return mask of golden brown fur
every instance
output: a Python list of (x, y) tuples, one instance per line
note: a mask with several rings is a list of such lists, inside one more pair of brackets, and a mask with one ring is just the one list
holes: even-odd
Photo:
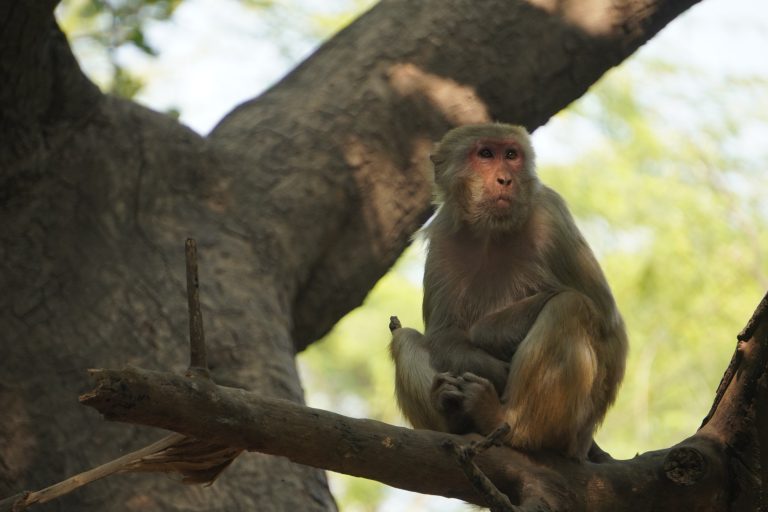
[(425, 335), (408, 328), (394, 329), (391, 350), (396, 368), (396, 393), (403, 412), (416, 427), (462, 433), (472, 431), (486, 434), (504, 420), (512, 427), (507, 443), (519, 448), (556, 450), (583, 460), (591, 444), (594, 430), (613, 401), (623, 375), (627, 346), (623, 322), (602, 272), (558, 193), (540, 183), (535, 172), (533, 148), (525, 128), (502, 124), (463, 126), (447, 133), (434, 153), (436, 195), (442, 203), (434, 221), (425, 229), (429, 244), (424, 280), (424, 303)]

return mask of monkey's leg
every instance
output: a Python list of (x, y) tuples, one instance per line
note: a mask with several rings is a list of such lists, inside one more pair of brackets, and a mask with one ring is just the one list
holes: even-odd
[(532, 449), (544, 448), (555, 449), (575, 458), (584, 459), (591, 444), (596, 423), (602, 419), (608, 404), (604, 389), (610, 385), (606, 380), (606, 366), (610, 361), (600, 361), (601, 353), (612, 340), (599, 339), (599, 314), (590, 299), (580, 293), (569, 291), (554, 296), (544, 307), (512, 359), (508, 384), (502, 399), (505, 420), (512, 426), (510, 441), (512, 445)]
[(414, 329), (406, 328), (397, 328), (392, 331), (393, 336), (390, 346), (390, 353), (395, 365), (395, 386), (397, 401), (403, 413), (415, 428), (445, 431), (445, 424), (441, 416), (433, 406), (430, 397), (433, 379), (436, 373), (431, 366), (429, 352), (423, 335)]
[(469, 335), (472, 344), (484, 350), (499, 360), (510, 361), (516, 350), (530, 330), (541, 311), (550, 299), (556, 295), (559, 291), (547, 290), (518, 301), (499, 311), (482, 318), (471, 327)]

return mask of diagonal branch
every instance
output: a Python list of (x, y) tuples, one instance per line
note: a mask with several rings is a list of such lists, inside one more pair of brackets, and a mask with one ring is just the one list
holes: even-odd
[(491, 512), (520, 512), (517, 508), (512, 505), (507, 496), (502, 493), (498, 489), (479, 468), (474, 462), (475, 457), (492, 446), (501, 444), (500, 439), (510, 431), (509, 425), (505, 423), (488, 435), (484, 440), (466, 445), (459, 445), (451, 440), (447, 440), (444, 446), (454, 454), (459, 465), (475, 488), (488, 497), (491, 504)]
[(175, 433), (163, 438), (156, 442), (97, 467), (81, 473), (38, 491), (26, 492), (0, 501), (0, 511), (8, 511), (19, 512), (35, 504), (42, 504), (54, 500), (90, 483), (118, 472), (126, 470), (126, 465), (135, 463), (157, 452), (161, 452), (186, 437)]

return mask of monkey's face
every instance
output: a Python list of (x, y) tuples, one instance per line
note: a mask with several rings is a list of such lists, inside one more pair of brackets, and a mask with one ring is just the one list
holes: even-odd
[(467, 226), (479, 233), (506, 233), (519, 229), (529, 217), (532, 199), (539, 184), (535, 171), (535, 157), (528, 133), (524, 127), (498, 123), (477, 125), (467, 125), (455, 128), (447, 133), (440, 142), (431, 158), (434, 165), (437, 199), (443, 203), (443, 208), (457, 224)]
[(507, 231), (516, 229), (527, 219), (533, 187), (536, 179), (527, 162), (526, 148), (513, 137), (504, 138), (482, 138), (473, 142), (466, 154), (466, 162), (456, 182), (465, 182), (459, 186), (464, 190), (458, 197), (461, 206), (466, 215), (465, 221), (479, 229), (496, 231), (501, 230)]

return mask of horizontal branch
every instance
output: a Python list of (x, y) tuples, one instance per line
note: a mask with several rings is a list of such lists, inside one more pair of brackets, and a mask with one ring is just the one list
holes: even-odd
[[(444, 493), (446, 488), (455, 491), (449, 496), (477, 502), (478, 497), (462, 472), (453, 462), (453, 455), (441, 446), (447, 435), (426, 431), (416, 431), (371, 420), (354, 419), (284, 400), (260, 396), (241, 389), (222, 387), (203, 380), (133, 368), (121, 370), (92, 370), (91, 374), (97, 381), (96, 389), (80, 397), (81, 403), (95, 408), (109, 420), (140, 424), (164, 428), (209, 441), (289, 458), (295, 462), (381, 481), (390, 485), (411, 491), (434, 494)], [(438, 486), (423, 485), (434, 472), (434, 464), (447, 468)]]
[[(99, 411), (109, 420), (160, 427), (213, 443), (286, 457), (295, 462), (379, 481), (388, 485), (416, 492), (451, 497), (486, 506), (485, 497), (478, 494), (448, 448), (449, 442), (465, 444), (478, 436), (460, 436), (393, 426), (375, 420), (351, 418), (283, 400), (265, 397), (239, 389), (218, 386), (208, 381), (134, 368), (120, 370), (92, 370), (96, 388), (80, 397), (82, 403)], [(551, 454), (525, 454), (506, 447), (493, 447), (478, 455), (475, 461), (482, 472), (513, 502), (545, 510), (625, 510), (628, 504), (651, 500), (663, 490), (675, 489), (675, 503), (700, 504), (724, 486), (722, 448), (715, 439), (695, 436), (675, 448), (645, 454), (630, 460), (602, 464), (580, 463)], [(697, 462), (693, 471), (685, 465), (691, 460)]]

